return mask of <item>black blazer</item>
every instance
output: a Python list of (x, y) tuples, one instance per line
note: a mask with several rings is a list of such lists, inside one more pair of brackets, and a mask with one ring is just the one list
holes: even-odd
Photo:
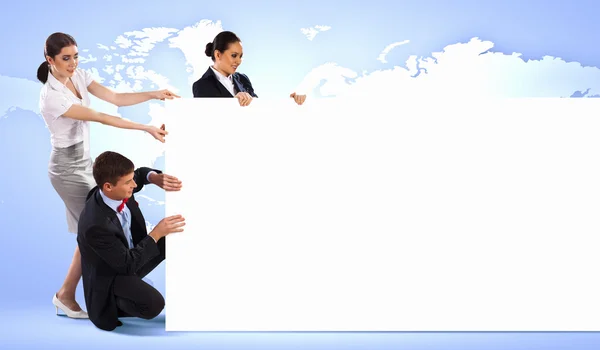
[[(148, 273), (165, 259), (165, 238), (160, 239), (157, 244), (147, 233), (145, 220), (133, 195), (126, 204), (131, 213), (131, 232), (134, 245), (130, 250), (119, 220), (114, 210), (105, 204), (100, 194), (100, 190), (97, 186), (88, 193), (86, 204), (79, 218), (77, 240), (81, 254), (82, 278), (86, 305), (89, 318), (98, 328), (109, 331), (117, 328), (119, 315), (113, 290), (114, 279), (118, 275), (138, 275), (143, 276)], [(134, 180), (138, 185), (134, 192), (140, 191), (147, 182), (146, 176), (151, 170), (161, 174), (161, 171), (143, 167), (134, 171)]]
[[(194, 97), (201, 98), (234, 97), (219, 81), (213, 70), (209, 67), (208, 69), (202, 77), (194, 83), (192, 88)], [(232, 76), (232, 78), (236, 91), (249, 93), (252, 97), (256, 98), (258, 97), (255, 93), (249, 78), (244, 74), (235, 72)]]

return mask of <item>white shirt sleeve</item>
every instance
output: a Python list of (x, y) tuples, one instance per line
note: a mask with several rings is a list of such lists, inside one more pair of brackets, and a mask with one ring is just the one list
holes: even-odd
[(64, 94), (53, 90), (48, 90), (47, 94), (43, 99), (40, 107), (42, 115), (48, 116), (53, 119), (56, 119), (64, 114), (74, 103)]

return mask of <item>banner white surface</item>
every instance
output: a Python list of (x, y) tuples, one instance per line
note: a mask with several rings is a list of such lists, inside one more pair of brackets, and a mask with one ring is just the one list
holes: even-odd
[(600, 284), (597, 277), (600, 264), (600, 99), (520, 99), (473, 101), (389, 101), (327, 99), (310, 101), (299, 107), (290, 100), (254, 100), (249, 107), (240, 107), (235, 99), (184, 99), (168, 102), (166, 172), (183, 180), (182, 192), (166, 194), (166, 215), (184, 214), (187, 224), (184, 232), (168, 236), (166, 271), (166, 329), (170, 331), (600, 331)]

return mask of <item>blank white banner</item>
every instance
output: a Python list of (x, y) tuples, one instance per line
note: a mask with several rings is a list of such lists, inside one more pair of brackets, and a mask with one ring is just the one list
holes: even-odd
[(166, 271), (166, 327), (168, 331), (600, 331), (600, 99), (524, 99), (473, 101), (389, 101), (328, 99), (310, 101), (299, 107), (290, 100), (254, 100), (249, 107), (240, 107), (234, 99), (184, 99), (168, 102), (166, 172), (183, 180), (182, 192), (166, 194), (166, 215), (183, 214), (188, 222), (185, 232), (168, 236)]

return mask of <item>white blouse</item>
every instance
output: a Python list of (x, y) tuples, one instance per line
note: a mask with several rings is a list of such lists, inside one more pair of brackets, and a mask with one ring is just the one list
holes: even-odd
[(49, 72), (48, 79), (41, 90), (39, 104), (41, 113), (46, 125), (50, 132), (51, 136), (51, 143), (53, 147), (60, 148), (68, 147), (84, 140), (84, 146), (85, 154), (89, 156), (89, 121), (82, 121), (62, 116), (73, 104), (78, 104), (88, 108), (90, 104), (89, 94), (87, 88), (93, 81), (93, 77), (88, 72), (78, 68), (71, 79), (82, 98), (80, 99), (68, 88), (64, 84), (60, 82)]
[(235, 92), (232, 75), (226, 76), (222, 74), (215, 69), (211, 66), (210, 68), (211, 68), (217, 77), (220, 83), (234, 96), (236, 95)]

